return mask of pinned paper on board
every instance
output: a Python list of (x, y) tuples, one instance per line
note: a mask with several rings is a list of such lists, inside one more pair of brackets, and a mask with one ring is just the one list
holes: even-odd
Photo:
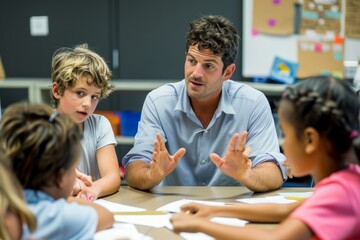
[(253, 10), (252, 29), (256, 29), (257, 33), (261, 33), (279, 35), (286, 35), (294, 33), (294, 5), (295, 1), (291, 0), (254, 0)]
[(358, 0), (346, 0), (345, 11), (345, 35), (346, 37), (355, 38), (360, 38), (360, 13), (359, 15), (360, 9), (360, 1)]
[(298, 47), (299, 71), (297, 76), (300, 78), (308, 77), (314, 75), (331, 75), (342, 78), (344, 73), (343, 60), (344, 60), (343, 51), (343, 41), (337, 38), (332, 41), (316, 41), (304, 39), (298, 39)]
[(339, 34), (341, 25), (340, 26), (341, 16), (341, 0), (303, 0), (303, 6), (301, 22), (301, 33), (304, 34), (311, 29), (317, 33), (324, 34), (329, 31)]
[(48, 16), (34, 16), (30, 17), (30, 35), (33, 36), (48, 36), (49, 34), (49, 20)]
[(271, 79), (278, 82), (286, 84), (293, 84), (295, 81), (298, 68), (298, 64), (279, 57), (275, 57), (271, 71), (270, 76)]

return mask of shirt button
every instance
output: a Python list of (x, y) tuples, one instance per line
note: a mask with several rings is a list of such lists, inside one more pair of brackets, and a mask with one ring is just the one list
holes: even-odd
[(206, 160), (201, 160), (201, 164), (205, 164), (206, 162)]

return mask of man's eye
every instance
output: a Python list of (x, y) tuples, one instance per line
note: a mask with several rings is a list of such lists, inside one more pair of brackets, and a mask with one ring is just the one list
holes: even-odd
[(196, 63), (196, 61), (192, 59), (190, 59), (188, 60), (191, 65), (195, 65)]
[(205, 64), (204, 67), (205, 69), (212, 70), (214, 69), (214, 66), (211, 64)]

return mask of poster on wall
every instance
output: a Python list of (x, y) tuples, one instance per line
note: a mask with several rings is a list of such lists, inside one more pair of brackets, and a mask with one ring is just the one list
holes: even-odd
[(298, 40), (298, 58), (299, 68), (297, 77), (303, 78), (315, 75), (330, 75), (341, 78), (344, 76), (344, 68), (343, 63), (344, 59), (343, 54), (343, 42), (341, 38), (337, 38), (333, 41), (316, 41), (301, 39)]
[(295, 1), (291, 0), (254, 0), (253, 10), (252, 27), (252, 33), (260, 33), (278, 35), (286, 35), (294, 33), (294, 5)]
[(313, 31), (319, 34), (324, 34), (328, 32), (333, 32), (335, 35), (340, 33), (341, 21), (341, 0), (303, 0), (303, 6), (301, 22), (301, 33), (305, 35), (307, 31)]

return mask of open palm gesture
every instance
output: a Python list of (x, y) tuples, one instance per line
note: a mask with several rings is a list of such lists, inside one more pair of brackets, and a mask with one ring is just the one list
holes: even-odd
[(154, 143), (154, 151), (152, 156), (152, 160), (150, 163), (150, 171), (152, 175), (156, 178), (160, 178), (162, 179), (170, 173), (176, 168), (178, 162), (184, 155), (186, 151), (185, 148), (180, 148), (174, 155), (170, 155), (167, 150), (164, 142), (162, 138), (160, 133), (157, 133), (157, 138)]
[(235, 179), (240, 182), (242, 182), (242, 179), (247, 178), (251, 173), (251, 167), (252, 163), (250, 159), (249, 160), (249, 155), (251, 151), (250, 147), (246, 147), (245, 144), (248, 133), (245, 131), (239, 135), (238, 133), (234, 134), (229, 143), (227, 151), (224, 157), (221, 158), (218, 154), (214, 153), (210, 154), (210, 158), (217, 167), (225, 174)]

